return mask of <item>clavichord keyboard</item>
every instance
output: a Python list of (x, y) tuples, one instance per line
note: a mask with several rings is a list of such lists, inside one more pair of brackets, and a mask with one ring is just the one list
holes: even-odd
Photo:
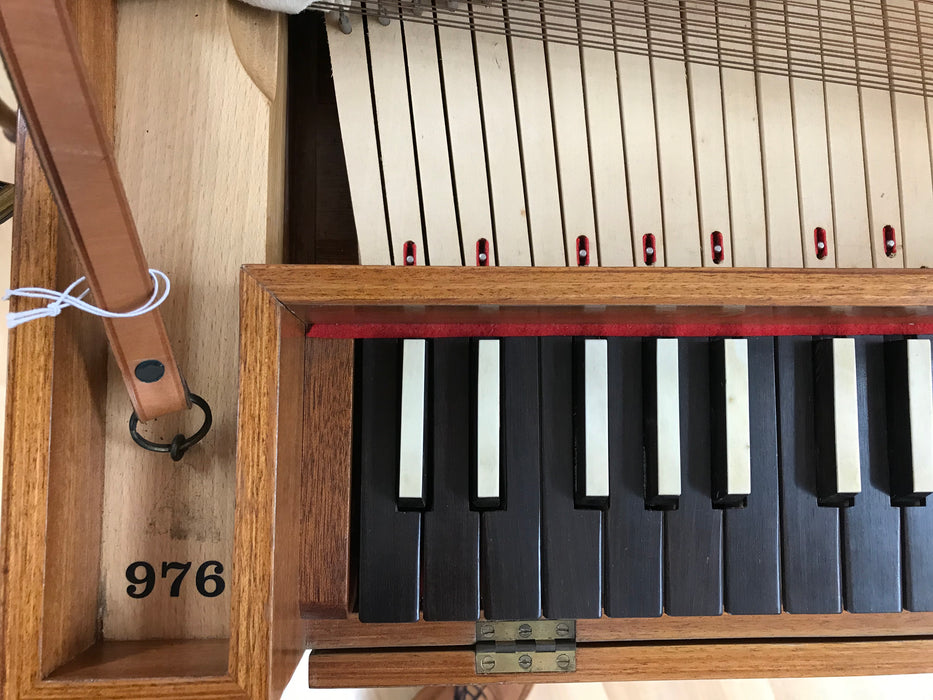
[(357, 342), (357, 442), (360, 483), (359, 615), (363, 622), (437, 620), (509, 619), (680, 616), (689, 615), (933, 611), (933, 465), (933, 376), (929, 338), (821, 338), (788, 336), (716, 339), (551, 337), (384, 339)]
[[(933, 610), (933, 384), (930, 341), (903, 327), (897, 335), (840, 334), (702, 337), (550, 334), (373, 338), (356, 341), (355, 461), (359, 476), (359, 619), (364, 622), (507, 619), (868, 613)], [(485, 2), (354, 0), (329, 6), (327, 34), (360, 257), (363, 264), (470, 266), (900, 268), (933, 266), (933, 63), (933, 6), (914, 0), (494, 0)]]

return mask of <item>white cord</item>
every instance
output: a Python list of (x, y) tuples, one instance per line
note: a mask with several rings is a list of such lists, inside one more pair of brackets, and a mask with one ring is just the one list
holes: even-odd
[[(76, 297), (71, 295), (72, 291), (87, 278), (83, 277), (78, 279), (61, 292), (43, 288), (27, 287), (7, 291), (1, 299), (6, 300), (13, 296), (47, 300), (51, 302), (45, 307), (19, 312), (11, 312), (7, 314), (7, 327), (11, 329), (24, 323), (41, 318), (58, 316), (63, 308), (71, 306), (90, 314), (106, 318), (128, 318), (140, 316), (151, 311), (161, 305), (168, 296), (171, 288), (170, 280), (162, 271), (149, 269), (154, 285), (152, 296), (143, 306), (129, 312), (111, 312), (82, 301), (90, 290), (86, 290)], [(164, 291), (159, 290), (164, 284)]]

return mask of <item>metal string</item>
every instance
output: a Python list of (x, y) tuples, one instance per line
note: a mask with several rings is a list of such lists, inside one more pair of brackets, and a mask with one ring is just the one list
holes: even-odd
[[(348, 0), (324, 0), (311, 8), (454, 28), (687, 62), (906, 93), (933, 96), (933, 13), (933, 4), (914, 0), (895, 6), (884, 0), (638, 0), (495, 0), (468, 2), (453, 0)], [(929, 6), (929, 14), (920, 9)]]

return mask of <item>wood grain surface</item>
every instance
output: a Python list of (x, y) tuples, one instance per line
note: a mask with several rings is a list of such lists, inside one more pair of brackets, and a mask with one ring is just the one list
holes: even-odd
[(303, 325), (277, 303), (246, 273), (241, 275), (240, 399), (238, 417), (237, 517), (232, 587), (229, 673), (252, 698), (276, 696), (287, 683), (304, 647), (299, 617), (299, 567), (301, 433), (295, 429), (302, 416), (304, 385), (293, 378), (303, 376), (304, 352)]
[(767, 325), (769, 335), (779, 328), (814, 334), (837, 332), (841, 326), (856, 331), (870, 323), (887, 324), (885, 332), (911, 332), (914, 324), (929, 324), (933, 299), (930, 270), (803, 270), (563, 268), (487, 268), (292, 266), (251, 266), (249, 271), (281, 301), (309, 323), (572, 323), (577, 324), (624, 323), (652, 329), (658, 334), (683, 334), (683, 325), (702, 324), (707, 335), (715, 324), (720, 335), (746, 334)]
[[(933, 669), (932, 643), (928, 638), (919, 640), (823, 642), (775, 642), (618, 645), (577, 647), (574, 682), (727, 678), (754, 678), (846, 675), (857, 669), (871, 669), (879, 674), (922, 673)], [(476, 675), (472, 650), (402, 650), (377, 652), (312, 652), (309, 658), (309, 682), (314, 687), (356, 687), (423, 684), (428, 685), (515, 682), (515, 675)], [(522, 674), (522, 680), (531, 683), (565, 682), (569, 679), (565, 674)]]
[[(10, 335), (10, 376), (5, 435), (2, 552), (4, 577), (0, 577), (0, 595), (4, 612), (0, 648), (16, 651), (4, 655), (2, 695), (14, 696), (42, 673), (94, 642), (96, 630), (100, 518), (99, 514), (103, 455), (101, 401), (107, 357), (103, 331), (95, 319), (75, 317), (57, 323), (49, 319), (28, 325)], [(62, 225), (36, 151), (21, 120), (18, 137), (11, 287), (33, 285), (58, 288), (79, 276), (77, 259)], [(93, 67), (92, 73), (100, 102), (112, 106), (112, 42), (88, 40), (97, 32), (113, 27), (114, 8), (112, 3), (71, 3), (76, 34)], [(61, 519), (46, 520), (46, 507), (55, 508)], [(13, 310), (26, 308), (20, 300), (10, 303)], [(109, 130), (113, 121), (108, 117), (103, 125)], [(46, 548), (46, 537), (55, 540)], [(77, 455), (82, 463), (72, 464)]]
[(348, 268), (341, 266), (250, 266), (250, 272), (286, 305), (362, 305), (368, 303), (378, 306), (433, 304), (443, 305), (472, 304), (563, 306), (594, 304), (635, 306), (656, 304), (773, 306), (926, 307), (933, 305), (933, 270), (866, 270), (838, 269), (815, 272), (790, 269), (660, 269), (636, 270), (621, 268), (512, 268), (502, 267), (472, 268), (361, 266)]
[(353, 397), (354, 342), (349, 340), (307, 339), (305, 349), (304, 381), (307, 393), (303, 418), (303, 464), (301, 472), (300, 589), (301, 613), (306, 617), (345, 618), (349, 609), (351, 556), (350, 548), (351, 516), (351, 459), (353, 428)]
[[(126, 423), (131, 407), (120, 390), (112, 366), (106, 403), (107, 443), (102, 562), (103, 635), (108, 639), (223, 637), (229, 633), (229, 590), (217, 598), (177, 599), (170, 605), (156, 595), (134, 601), (125, 594), (125, 570), (132, 561), (192, 561), (195, 567), (208, 559), (232, 563), (235, 473), (237, 354), (237, 269), (244, 261), (280, 260), (282, 210), (280, 185), (273, 186), (283, 149), (271, 145), (280, 135), (281, 104), (270, 102), (240, 62), (240, 54), (280, 61), (279, 52), (268, 47), (268, 36), (245, 41), (251, 31), (273, 32), (283, 42), (280, 23), (236, 24), (240, 51), (231, 39), (225, 3), (210, 0), (154, 2), (131, 0), (120, 4), (117, 37), (116, 139), (117, 158), (136, 220), (152, 266), (164, 270), (173, 281), (172, 293), (162, 309), (190, 389), (210, 403), (215, 421), (209, 435), (176, 466), (163, 455), (144, 452), (128, 439)], [(196, 408), (188, 414), (151, 422), (142, 431), (151, 441), (170, 441), (176, 432), (192, 433), (202, 415)], [(268, 77), (279, 73), (269, 68), (261, 72)]]
[[(857, 614), (844, 613), (834, 615), (725, 615), (712, 617), (606, 618), (577, 621), (577, 642), (584, 643), (674, 641), (729, 639), (741, 640), (794, 638), (798, 639), (878, 637), (933, 637), (933, 613)], [(308, 648), (327, 650), (359, 648), (441, 646), (467, 646), (475, 643), (475, 622), (420, 622), (403, 624), (363, 624), (352, 614), (345, 620), (308, 620), (306, 635)]]

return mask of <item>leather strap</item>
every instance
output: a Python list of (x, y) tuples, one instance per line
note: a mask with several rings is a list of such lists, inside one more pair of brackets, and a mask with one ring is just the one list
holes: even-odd
[[(93, 98), (69, 14), (63, 0), (0, 0), (0, 45), (31, 134), (61, 214), (71, 234), (97, 305), (112, 312), (126, 312), (140, 307), (152, 294), (152, 281), (114, 157), (113, 149)], [(124, 319), (103, 319), (108, 339), (136, 413), (144, 421), (189, 407), (187, 392), (176, 364), (161, 315), (157, 310), (139, 317)], [(136, 377), (136, 369), (142, 362), (155, 360), (165, 368), (161, 378), (147, 382)], [(141, 374), (151, 380), (152, 371)]]

